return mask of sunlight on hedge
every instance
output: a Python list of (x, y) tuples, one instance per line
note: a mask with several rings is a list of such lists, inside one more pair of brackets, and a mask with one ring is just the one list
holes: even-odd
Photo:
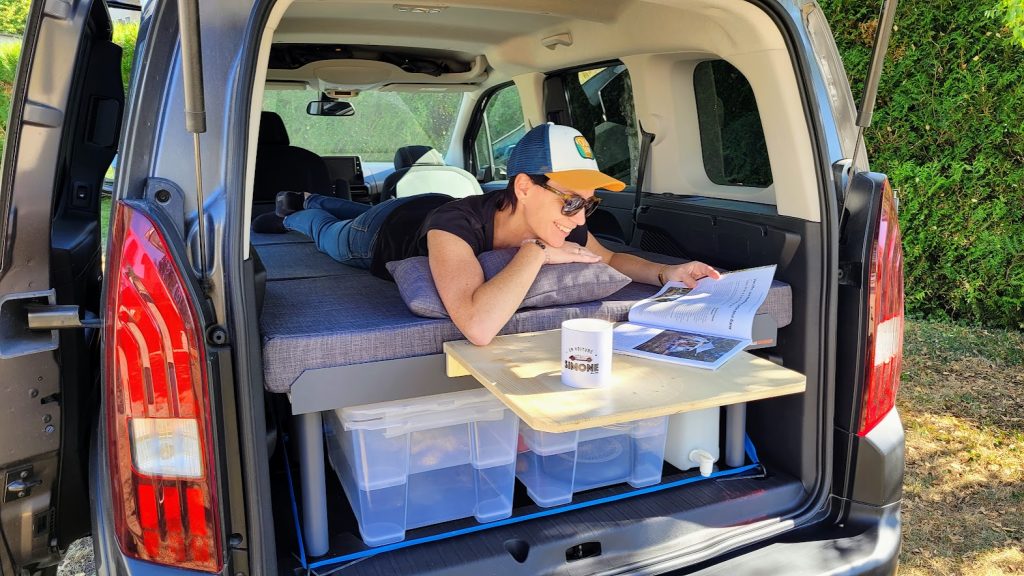
[(1024, 0), (999, 0), (996, 7), (986, 12), (988, 16), (1001, 19), (1004, 24), (1010, 32), (1013, 38), (1024, 48)]

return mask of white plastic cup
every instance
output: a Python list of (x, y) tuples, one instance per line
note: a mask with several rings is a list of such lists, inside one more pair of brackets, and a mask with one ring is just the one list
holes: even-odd
[(607, 386), (611, 383), (613, 327), (611, 323), (601, 319), (580, 318), (563, 321), (561, 327), (561, 359), (562, 371), (561, 380), (563, 384), (578, 388), (598, 388)]

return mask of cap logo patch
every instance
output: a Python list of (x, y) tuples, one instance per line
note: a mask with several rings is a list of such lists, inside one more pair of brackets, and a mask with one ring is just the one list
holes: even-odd
[(593, 160), (594, 156), (591, 148), (589, 144), (586, 139), (582, 136), (576, 136), (574, 140), (577, 149), (579, 153), (582, 158), (587, 159)]

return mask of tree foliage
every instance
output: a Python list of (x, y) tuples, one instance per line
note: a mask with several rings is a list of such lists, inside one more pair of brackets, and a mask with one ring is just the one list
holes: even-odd
[(1016, 42), (1018, 42), (1024, 48), (1024, 0), (998, 0), (997, 5), (985, 13), (991, 17), (1000, 18), (1003, 22)]
[[(873, 125), (865, 137), (873, 169), (888, 174), (900, 194), (900, 221), (904, 237), (907, 312), (915, 317), (950, 318), (995, 326), (1024, 328), (1024, 52), (996, 21), (985, 16), (986, 5), (944, 0), (902, 0), (899, 8), (880, 86)], [(824, 0), (822, 6), (828, 14), (856, 96), (860, 96), (878, 15), (878, 4), (843, 0)]]
[(0, 33), (19, 36), (23, 34), (27, 18), (30, 0), (0, 0)]

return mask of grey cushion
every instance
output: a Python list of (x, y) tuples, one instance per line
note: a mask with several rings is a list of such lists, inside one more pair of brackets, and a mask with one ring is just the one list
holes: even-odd
[[(414, 315), (406, 308), (394, 284), (363, 271), (358, 275), (271, 281), (267, 283), (265, 302), (260, 321), (263, 343), (265, 387), (272, 392), (288, 392), (295, 380), (306, 370), (427, 355), (441, 353), (443, 342), (465, 338), (449, 319), (431, 319)], [(624, 321), (633, 303), (656, 293), (657, 287), (632, 283), (601, 301), (518, 311), (501, 330), (502, 334), (558, 329), (562, 320), (581, 317), (599, 318), (611, 321)], [(791, 318), (792, 294), (788, 285), (774, 282), (768, 296), (758, 313), (785, 311), (784, 317), (775, 317), (780, 328), (788, 324)], [(339, 382), (339, 386), (368, 384)]]
[(257, 246), (266, 245), (311, 243), (312, 239), (298, 232), (291, 231), (281, 234), (250, 231), (250, 237), (252, 245)]
[[(534, 308), (563, 305), (600, 300), (614, 293), (631, 282), (630, 278), (606, 264), (567, 263), (543, 266), (519, 308)], [(440, 298), (433, 281), (427, 257), (421, 256), (387, 263), (386, 267), (394, 278), (402, 298), (409, 310), (420, 316), (431, 318), (445, 318), (449, 316)], [(486, 280), (496, 275), (512, 260), (518, 250), (514, 248), (485, 252), (478, 257)]]
[[(263, 343), (265, 388), (272, 392), (288, 392), (297, 378), (306, 370), (429, 355), (440, 353), (444, 342), (465, 339), (450, 319), (425, 318), (412, 314), (404, 304), (394, 284), (377, 278), (364, 271), (363, 275), (268, 281), (265, 302), (260, 321)], [(563, 320), (581, 317), (623, 321), (633, 303), (654, 293), (655, 287), (633, 283), (602, 301), (587, 302), (563, 306), (522, 310), (513, 315), (499, 334), (508, 334), (557, 329)], [(339, 386), (373, 384), (339, 382)]]
[(280, 280), (347, 275), (357, 275), (366, 274), (365, 270), (349, 266), (336, 261), (326, 254), (319, 251), (312, 242), (298, 243), (267, 244), (253, 245), (253, 249), (257, 252), (267, 271), (267, 280)]
[[(289, 269), (290, 262), (312, 259), (311, 244), (292, 243), (269, 250), (259, 249), (270, 276), (278, 279), (267, 282), (265, 301), (260, 320), (264, 359), (264, 385), (270, 392), (288, 392), (295, 381), (305, 370), (396, 359), (441, 353), (443, 342), (465, 338), (449, 319), (431, 319), (414, 315), (404, 304), (395, 284), (374, 277), (368, 271), (347, 267), (333, 261), (310, 262), (309, 270)], [(600, 301), (517, 311), (502, 330), (502, 334), (558, 329), (562, 320), (580, 317), (600, 318), (612, 321), (624, 321), (633, 303), (656, 293), (657, 287), (632, 283)], [(780, 329), (792, 322), (793, 294), (788, 285), (774, 280), (765, 302), (758, 310), (758, 314), (770, 314)], [(639, 254), (658, 261), (673, 262), (680, 259), (644, 253)], [(339, 382), (339, 386), (368, 384)]]

